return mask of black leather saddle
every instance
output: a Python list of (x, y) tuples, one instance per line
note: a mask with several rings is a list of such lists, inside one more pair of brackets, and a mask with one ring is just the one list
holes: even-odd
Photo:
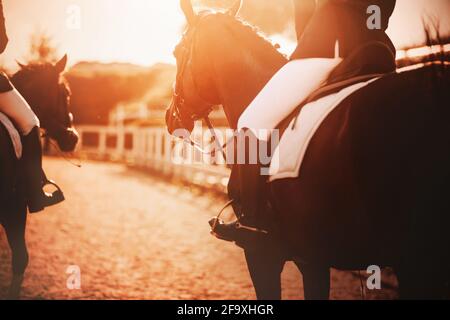
[(328, 95), (338, 92), (345, 88), (358, 83), (364, 82), (396, 71), (396, 64), (395, 57), (390, 47), (381, 42), (376, 41), (367, 43), (356, 49), (333, 70), (325, 84), (314, 92), (293, 111), (278, 127), (283, 134), (291, 121), (298, 116), (302, 108), (309, 103), (313, 102)]
[(334, 69), (330, 75), (325, 85), (314, 92), (305, 102), (305, 104), (319, 99), (330, 94), (338, 92), (346, 87), (378, 77), (396, 71), (396, 65), (395, 57), (390, 48), (385, 43), (379, 42), (370, 42), (357, 48)]
[(368, 81), (375, 78), (383, 76), (396, 71), (396, 66), (395, 57), (390, 47), (382, 42), (374, 41), (365, 44), (356, 49), (333, 70), (324, 85), (315, 91), (306, 99), (285, 119), (279, 124), (278, 128), (282, 135), (293, 119), (297, 117), (304, 106), (319, 99), (340, 91), (345, 88), (360, 82)]

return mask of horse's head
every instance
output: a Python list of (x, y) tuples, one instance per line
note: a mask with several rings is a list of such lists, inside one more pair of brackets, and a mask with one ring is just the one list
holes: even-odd
[(269, 80), (287, 61), (286, 57), (281, 54), (273, 44), (264, 37), (253, 27), (236, 18), (242, 5), (243, 0), (237, 0), (233, 6), (225, 13), (206, 11), (196, 14), (193, 9), (191, 0), (181, 0), (181, 6), (188, 22), (186, 30), (174, 53), (178, 68), (172, 103), (166, 113), (166, 121), (169, 132), (176, 135), (178, 129), (185, 129), (179, 132), (181, 136), (185, 137), (185, 130), (192, 131), (195, 120), (206, 117), (215, 105), (222, 105), (231, 128), (236, 128), (240, 116), (245, 109)]
[[(210, 113), (214, 105), (222, 104), (221, 102), (211, 69), (210, 57), (204, 54), (207, 48), (201, 48), (202, 44), (198, 43), (199, 35), (202, 32), (203, 38), (208, 30), (202, 25), (202, 21), (210, 17), (217, 16), (211, 12), (207, 11), (197, 14), (194, 11), (190, 0), (181, 0), (181, 6), (186, 17), (188, 25), (180, 43), (176, 47), (174, 53), (177, 63), (177, 74), (173, 97), (171, 104), (166, 113), (166, 123), (169, 131), (172, 135), (178, 129), (184, 129), (190, 131), (193, 129), (195, 120), (203, 118)], [(228, 10), (227, 14), (234, 17), (238, 14), (243, 0), (238, 0), (232, 8)], [(221, 37), (218, 33), (215, 37)]]
[(19, 64), (21, 69), (11, 78), (14, 85), (28, 102), (33, 110), (40, 120), (41, 126), (46, 132), (49, 137), (55, 140), (62, 151), (69, 152), (74, 150), (79, 139), (78, 133), (73, 126), (73, 115), (69, 112), (70, 92), (68, 85), (64, 80), (61, 75), (65, 69), (67, 62), (66, 54), (61, 60), (54, 64), (48, 63), (24, 65)]

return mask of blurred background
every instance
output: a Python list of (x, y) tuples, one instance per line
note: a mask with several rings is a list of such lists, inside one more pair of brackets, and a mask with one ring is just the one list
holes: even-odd
[[(174, 60), (172, 52), (185, 26), (184, 17), (180, 9), (178, 0), (155, 1), (141, 0), (4, 0), (4, 6), (10, 43), (5, 53), (0, 56), (0, 66), (12, 73), (17, 69), (16, 60), (25, 63), (35, 60), (53, 60), (65, 53), (69, 54), (70, 68), (66, 75), (73, 91), (72, 108), (77, 124), (109, 124), (119, 114), (128, 121), (135, 121), (147, 125), (161, 125), (162, 111), (170, 100), (172, 84), (175, 75)], [(398, 0), (388, 32), (399, 50), (424, 46), (425, 42), (423, 19), (439, 21), (441, 37), (450, 34), (450, 0)], [(289, 55), (296, 46), (292, 0), (245, 0), (240, 17), (256, 25), (276, 43), (280, 44), (282, 52)], [(192, 0), (197, 10), (208, 8), (220, 10), (231, 5), (234, 0)], [(427, 52), (417, 51), (412, 55), (421, 55)], [(404, 57), (404, 52), (399, 51), (398, 58)]]
[[(75, 117), (75, 125), (81, 136), (78, 152), (69, 161), (78, 165), (81, 159), (82, 168), (74, 167), (61, 157), (45, 157), (45, 171), (63, 187), (67, 201), (38, 215), (30, 215), (27, 222), (27, 242), (30, 254), (30, 264), (25, 279), (23, 297), (33, 299), (242, 299), (255, 298), (242, 250), (231, 244), (226, 244), (210, 236), (209, 218), (219, 212), (225, 202), (229, 168), (215, 159), (203, 159), (192, 163), (198, 153), (192, 152), (186, 163), (174, 164), (172, 151), (176, 143), (167, 133), (164, 121), (165, 110), (171, 99), (176, 70), (172, 52), (185, 27), (185, 18), (176, 0), (3, 0), (10, 42), (5, 53), (0, 56), (0, 67), (10, 74), (18, 70), (17, 60), (21, 63), (55, 61), (67, 52), (70, 61), (65, 76), (72, 90), (71, 109)], [(428, 59), (433, 52), (441, 50), (443, 46), (427, 47), (423, 19), (438, 28), (448, 55), (450, 28), (450, 0), (398, 0), (388, 31), (397, 48), (398, 67), (405, 66)], [(241, 17), (260, 28), (286, 55), (290, 55), (296, 46), (292, 0), (244, 0)], [(357, 273), (333, 271), (331, 298), (336, 299), (361, 299), (360, 279)], [(302, 299), (301, 276), (291, 262), (283, 273), (283, 299)], [(10, 253), (4, 232), (0, 231), (0, 299), (6, 295), (11, 274)], [(392, 270), (384, 270), (383, 291), (367, 292), (367, 299), (388, 299), (397, 297), (397, 285)], [(72, 265), (79, 266), (82, 273), (82, 289), (68, 291), (66, 268)], [(221, 10), (230, 6), (235, 0), (193, 0), (196, 10), (212, 9)], [(214, 125), (223, 128), (228, 123), (218, 107), (212, 114)], [(193, 139), (210, 145), (212, 136), (197, 136), (194, 129)], [(225, 217), (231, 218), (231, 212), (225, 212)]]

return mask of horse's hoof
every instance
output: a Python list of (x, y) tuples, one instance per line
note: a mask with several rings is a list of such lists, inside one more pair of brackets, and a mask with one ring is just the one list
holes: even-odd
[(24, 279), (24, 275), (15, 275), (12, 280), (10, 286), (7, 298), (9, 300), (19, 300), (22, 286)]

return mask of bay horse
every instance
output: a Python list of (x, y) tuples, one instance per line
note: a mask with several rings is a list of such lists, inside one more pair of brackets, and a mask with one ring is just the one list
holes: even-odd
[[(11, 77), (11, 82), (27, 101), (39, 119), (42, 127), (48, 137), (56, 141), (61, 151), (67, 152), (75, 150), (78, 140), (78, 134), (73, 126), (73, 116), (69, 111), (70, 91), (68, 86), (61, 75), (67, 64), (67, 55), (55, 64), (47, 63), (20, 65), (20, 70)], [(9, 298), (14, 299), (19, 298), (25, 271), (28, 264), (28, 253), (25, 238), (25, 233), (27, 217), (27, 210), (21, 174), (21, 163), (16, 157), (10, 137), (4, 126), (0, 124), (0, 222), (4, 229), (11, 249), (13, 275), (9, 291)]]
[[(441, 298), (447, 295), (450, 277), (450, 125), (449, 91), (450, 77), (448, 63), (439, 62), (398, 73), (388, 74), (344, 100), (324, 121), (311, 142), (303, 163), (299, 178), (279, 180), (269, 184), (268, 199), (275, 209), (281, 237), (270, 244), (261, 244), (260, 248), (244, 249), (248, 266), (258, 299), (281, 299), (280, 276), (286, 261), (294, 261), (303, 274), (305, 299), (328, 299), (330, 287), (330, 268), (345, 270), (365, 270), (370, 266), (393, 267), (399, 280), (399, 294), (401, 298)], [(189, 0), (182, 1), (182, 7), (188, 22), (187, 30), (174, 52), (177, 62), (178, 72), (173, 101), (166, 114), (167, 127), (171, 135), (178, 129), (192, 131), (195, 119), (207, 117), (213, 105), (222, 105), (231, 129), (236, 129), (239, 117), (268, 81), (288, 61), (272, 44), (259, 35), (255, 29), (235, 18), (241, 1), (226, 13), (203, 12), (196, 15)]]

